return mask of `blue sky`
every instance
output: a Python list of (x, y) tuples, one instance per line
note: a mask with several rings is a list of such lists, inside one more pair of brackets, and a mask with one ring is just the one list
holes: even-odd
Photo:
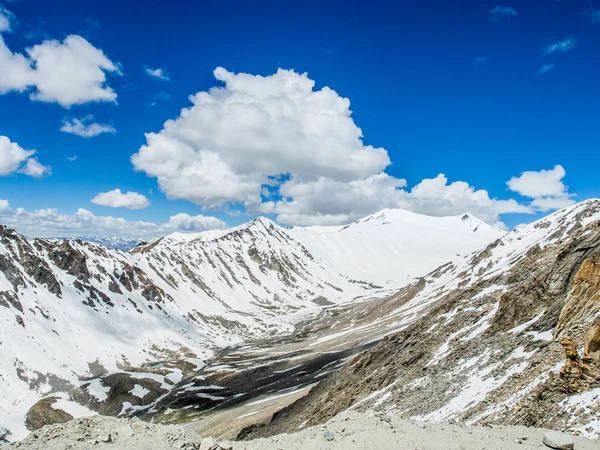
[[(0, 134), (23, 149), (38, 151), (31, 157), (52, 169), (37, 177), (22, 173), (26, 163), (0, 177), (0, 198), (7, 202), (2, 220), (29, 234), (76, 234), (87, 229), (67, 218), (82, 208), (93, 214), (163, 224), (183, 212), (170, 228), (151, 229), (148, 233), (221, 226), (222, 222), (193, 217), (213, 216), (231, 226), (263, 213), (286, 225), (334, 224), (346, 222), (385, 207), (398, 206), (433, 215), (472, 213), (491, 223), (502, 222), (509, 227), (536, 219), (556, 207), (600, 195), (596, 172), (600, 164), (599, 141), (600, 1), (572, 1), (452, 2), (307, 1), (103, 2), (15, 0), (1, 4), (10, 28), (3, 31), (4, 47), (14, 55), (53, 39), (57, 40), (42, 78), (63, 64), (60, 48), (69, 34), (79, 36), (115, 67), (100, 69), (107, 79), (93, 85), (115, 93), (115, 100), (92, 98), (87, 82), (75, 77), (68, 87), (83, 83), (78, 104), (67, 104), (75, 95), (45, 87), (37, 81), (0, 83)], [(316, 84), (300, 103), (308, 109), (291, 119), (301, 129), (331, 106), (315, 111), (311, 95), (326, 86), (337, 93), (332, 100), (349, 98), (352, 124), (348, 125), (344, 106), (331, 128), (350, 126), (330, 136), (322, 130), (297, 147), (270, 135), (276, 112), (261, 93), (244, 91), (254, 76), (262, 75), (275, 85), (277, 69), (293, 70)], [(216, 86), (235, 97), (243, 90), (250, 103), (273, 114), (246, 137), (248, 149), (228, 139), (238, 134), (246, 119), (230, 118), (221, 111), (211, 129), (198, 109), (198, 122), (187, 125), (210, 136), (195, 141), (163, 130), (164, 121), (178, 119), (181, 109), (193, 106), (188, 97)], [(136, 168), (131, 159), (146, 142), (145, 132), (172, 137), (169, 145), (190, 144), (191, 158), (181, 160), (179, 147), (166, 150), (153, 145)], [(76, 119), (109, 127), (110, 131), (89, 138), (61, 131), (64, 122)], [(118, 189), (148, 198), (107, 196), (103, 206), (90, 202), (96, 195)], [(120, 233), (118, 226), (88, 220), (90, 234)], [(204, 182), (202, 174), (216, 174), (224, 161), (223, 181)], [(227, 69), (233, 88), (212, 73), (218, 66)], [(95, 62), (85, 61), (59, 77), (82, 73)], [(42, 227), (34, 211), (55, 208), (60, 215), (47, 214)], [(218, 157), (219, 164), (194, 159), (204, 150)], [(355, 127), (362, 129), (361, 145), (347, 137)], [(385, 149), (389, 164), (369, 150), (366, 146)], [(168, 167), (174, 157), (178, 167), (167, 173), (156, 165)], [(180, 175), (201, 165), (202, 169), (192, 177)], [(469, 188), (487, 191), (487, 197), (468, 193)], [(123, 225), (122, 235), (131, 235), (135, 227)], [(364, 170), (345, 161), (363, 160)], [(25, 208), (27, 221), (18, 217), (17, 208)], [(87, 59), (85, 52), (74, 51), (73, 58)], [(278, 180), (265, 190), (267, 176)], [(290, 92), (277, 91), (275, 98), (286, 97)], [(0, 58), (0, 72), (10, 66)], [(315, 155), (328, 153), (322, 164)], [(506, 181), (527, 173), (509, 186)], [(444, 174), (448, 183), (441, 183), (438, 174)], [(34, 56), (27, 62), (35, 69)]]

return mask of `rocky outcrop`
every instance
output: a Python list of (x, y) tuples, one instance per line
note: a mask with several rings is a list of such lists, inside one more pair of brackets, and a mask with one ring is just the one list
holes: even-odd
[(0, 291), (0, 306), (3, 306), (7, 308), (11, 306), (23, 314), (23, 308), (21, 302), (20, 302), (17, 294), (13, 291)]
[(569, 393), (580, 393), (590, 389), (592, 387), (600, 386), (600, 366), (595, 361), (588, 357), (580, 357), (577, 349), (577, 345), (571, 337), (563, 336), (558, 339), (565, 352), (565, 357), (566, 361), (559, 374), (560, 385)]
[(37, 402), (28, 412), (25, 423), (27, 428), (31, 431), (37, 430), (45, 426), (60, 423), (64, 423), (73, 419), (73, 416), (58, 408), (54, 409), (53, 404), (59, 399), (56, 397), (48, 397)]
[(584, 337), (584, 346), (583, 359), (589, 359), (600, 363), (600, 318), (596, 318), (590, 328), (586, 333)]
[(65, 240), (61, 244), (52, 246), (48, 250), (48, 256), (55, 266), (65, 271), (69, 274), (74, 276), (80, 280), (88, 282), (90, 274), (87, 265), (87, 256), (81, 251), (74, 248), (70, 242)]
[(14, 264), (10, 258), (5, 255), (0, 255), (0, 271), (3, 272), (6, 278), (12, 285), (16, 291), (20, 286), (24, 286), (25, 284), (18, 268)]
[(596, 253), (584, 260), (576, 274), (573, 280), (573, 287), (569, 295), (569, 299), (562, 309), (555, 332), (555, 337), (560, 336), (562, 332), (577, 323), (582, 323), (587, 319), (595, 317), (600, 311), (600, 253)]

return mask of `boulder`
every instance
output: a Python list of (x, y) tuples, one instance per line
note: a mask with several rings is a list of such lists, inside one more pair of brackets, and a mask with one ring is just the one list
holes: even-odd
[(200, 450), (213, 450), (215, 449), (217, 445), (215, 440), (211, 437), (208, 437), (203, 439), (200, 446)]
[(562, 450), (574, 450), (574, 443), (573, 439), (570, 435), (563, 433), (554, 431), (550, 431), (545, 433), (543, 437), (543, 441), (544, 445), (553, 449)]

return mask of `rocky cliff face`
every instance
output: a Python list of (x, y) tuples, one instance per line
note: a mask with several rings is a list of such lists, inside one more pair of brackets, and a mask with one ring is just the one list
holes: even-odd
[(598, 360), (599, 310), (600, 200), (591, 200), (554, 214), (538, 222), (514, 231), (461, 261), (445, 265), (430, 273), (396, 312), (404, 314), (403, 330), (384, 339), (376, 346), (353, 358), (340, 370), (311, 390), (310, 394), (276, 415), (270, 424), (243, 432), (244, 437), (263, 436), (324, 422), (342, 410), (371, 408), (421, 420), (456, 420), (477, 423), (515, 424), (565, 429), (593, 437), (600, 437), (600, 376)]

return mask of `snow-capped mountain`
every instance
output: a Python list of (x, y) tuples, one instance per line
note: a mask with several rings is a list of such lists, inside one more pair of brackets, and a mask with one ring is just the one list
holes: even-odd
[(384, 286), (399, 287), (411, 282), (415, 277), (421, 276), (444, 262), (464, 256), (475, 248), (480, 248), (505, 233), (468, 214), (458, 216), (440, 217), (426, 216), (399, 209), (386, 209), (345, 226), (316, 226), (304, 228), (295, 227), (289, 230), (290, 234), (313, 254), (320, 255), (329, 265), (336, 267), (338, 271)]
[[(0, 227), (0, 348), (0, 427), (11, 431), (15, 439), (26, 433), (22, 420), (31, 405), (45, 395), (64, 395), (86, 378), (142, 365), (149, 362), (176, 358), (193, 367), (198, 367), (214, 348), (238, 343), (244, 340), (292, 330), (294, 323), (326, 305), (353, 301), (365, 296), (382, 295), (382, 288), (398, 287), (441, 264), (485, 245), (504, 233), (469, 216), (438, 218), (388, 210), (344, 227), (285, 230), (264, 217), (232, 229), (190, 234), (172, 234), (149, 244), (139, 245), (127, 253), (80, 240), (29, 240), (5, 227)], [(181, 375), (174, 371), (160, 379), (162, 383), (173, 383)]]
[(600, 438), (600, 238), (600, 200), (587, 200), (506, 234), (483, 249), (440, 267), (415, 284), (393, 295), (378, 316), (378, 323), (392, 323), (382, 334), (387, 336), (372, 348), (356, 356), (283, 413), (277, 414), (269, 425), (250, 434), (254, 437), (289, 431), (323, 422), (347, 408), (369, 408), (426, 421), (458, 420), (470, 423), (522, 425), (566, 430), (594, 438)]

